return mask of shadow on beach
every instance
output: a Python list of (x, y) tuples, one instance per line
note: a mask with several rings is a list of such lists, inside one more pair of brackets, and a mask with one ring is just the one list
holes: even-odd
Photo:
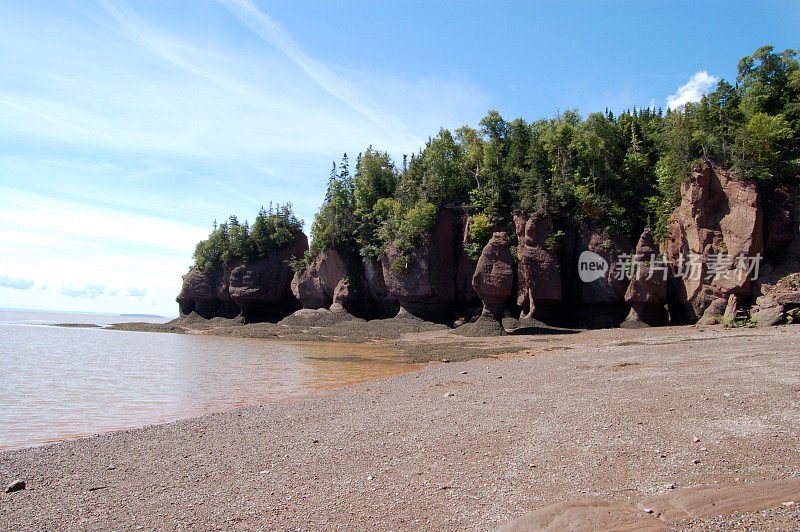
[(521, 327), (508, 332), (509, 335), (553, 335), (576, 334), (582, 331), (573, 329), (567, 329), (542, 326), (528, 326), (526, 327)]

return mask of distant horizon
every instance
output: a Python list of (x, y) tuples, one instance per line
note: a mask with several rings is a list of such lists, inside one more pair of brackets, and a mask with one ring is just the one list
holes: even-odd
[(0, 311), (5, 312), (22, 312), (39, 313), (58, 314), (103, 316), (124, 317), (137, 317), (160, 318), (166, 319), (173, 318), (177, 318), (180, 314), (175, 314), (174, 316), (170, 316), (151, 314), (129, 313), (113, 313), (103, 312), (81, 311), (56, 310), (50, 309), (34, 309), (20, 308), (0, 307)]

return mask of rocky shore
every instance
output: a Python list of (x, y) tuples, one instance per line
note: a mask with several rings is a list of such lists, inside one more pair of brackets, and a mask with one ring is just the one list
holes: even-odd
[(502, 336), (506, 331), (498, 323), (505, 318), (566, 328), (643, 327), (697, 323), (760, 327), (800, 322), (800, 205), (794, 192), (778, 189), (763, 193), (754, 181), (745, 179), (706, 160), (695, 165), (689, 179), (681, 186), (681, 200), (664, 228), (645, 227), (636, 244), (605, 229), (576, 224), (555, 232), (551, 216), (546, 212), (510, 214), (514, 227), (497, 227), (476, 259), (471, 227), (472, 218), (456, 208), (443, 208), (438, 211), (433, 229), (416, 249), (401, 251), (390, 245), (379, 253), (372, 249), (326, 249), (310, 254), (306, 236), (298, 230), (292, 243), (251, 262), (234, 261), (210, 272), (195, 267), (183, 279), (183, 287), (177, 298), (181, 315), (191, 320), (235, 320), (250, 324), (260, 322), (304, 327), (335, 326), (344, 321), (367, 320), (378, 327), (378, 320), (415, 318), (452, 327), (466, 326), (462, 336)]
[(710, 328), (674, 327), (593, 330), (571, 334), (465, 339), (442, 329), (397, 336), (397, 340), (436, 344), (467, 341), (508, 348), (516, 354), (428, 365), (418, 372), (330, 391), (307, 399), (244, 408), (172, 423), (0, 454), (0, 485), (24, 480), (26, 488), (0, 495), (0, 527), (7, 530), (114, 529), (356, 529), (488, 530), (521, 518), (517, 523), (594, 523), (603, 530), (602, 519), (641, 519), (639, 529), (724, 530), (746, 527), (750, 530), (795, 529), (800, 526), (800, 449), (798, 325), (757, 329), (727, 329), (717, 325)]

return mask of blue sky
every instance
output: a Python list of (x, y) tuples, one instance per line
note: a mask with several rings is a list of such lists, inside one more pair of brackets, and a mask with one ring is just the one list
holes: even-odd
[(158, 1), (0, 1), (0, 307), (175, 315), (181, 274), (187, 272), (195, 242), (206, 236), (213, 221), (234, 214), (251, 220), (262, 203), (291, 201), (308, 226), (322, 199), (331, 161), (373, 145), (400, 157), (415, 150), (440, 127), (475, 126), (488, 109), (497, 109), (507, 118), (522, 117), (532, 120), (576, 107), (582, 114), (609, 108), (676, 105), (697, 97), (720, 77), (734, 79), (737, 60), (765, 43), (780, 49), (799, 47), (800, 2), (331, 2), (226, 0)]

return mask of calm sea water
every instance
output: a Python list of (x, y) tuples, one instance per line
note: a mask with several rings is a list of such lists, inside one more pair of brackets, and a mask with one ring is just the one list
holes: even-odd
[(166, 321), (155, 319), (109, 316), (0, 311), (0, 450), (29, 446), (107, 431), (164, 422), (248, 404), (254, 404), (300, 396), (324, 389), (398, 374), (417, 367), (402, 362), (396, 353), (363, 345), (295, 343), (192, 335), (114, 331), (100, 329), (53, 327), (53, 323), (85, 323), (106, 324), (129, 321)]

